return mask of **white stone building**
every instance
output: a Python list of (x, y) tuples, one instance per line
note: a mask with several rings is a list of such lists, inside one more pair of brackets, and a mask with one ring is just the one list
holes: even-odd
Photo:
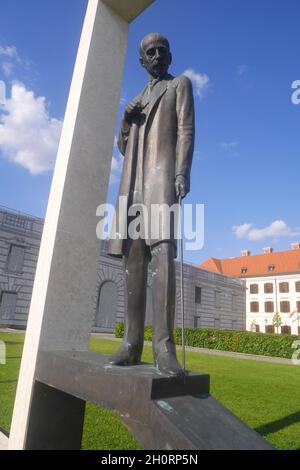
[[(251, 256), (250, 251), (243, 251), (241, 257), (221, 260), (211, 258), (202, 264), (201, 268), (242, 279), (246, 281), (246, 324), (247, 330), (252, 331), (283, 333), (300, 335), (300, 243), (292, 243), (291, 250), (283, 252), (274, 252), (272, 248), (265, 248), (263, 254)], [(275, 325), (273, 320), (276, 313), (279, 313), (279, 324)]]

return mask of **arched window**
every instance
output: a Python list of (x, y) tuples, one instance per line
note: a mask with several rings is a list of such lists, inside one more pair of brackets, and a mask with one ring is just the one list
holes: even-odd
[(111, 330), (115, 327), (117, 312), (117, 305), (118, 295), (117, 288), (116, 284), (112, 281), (106, 281), (100, 286), (97, 307), (95, 326), (99, 328)]

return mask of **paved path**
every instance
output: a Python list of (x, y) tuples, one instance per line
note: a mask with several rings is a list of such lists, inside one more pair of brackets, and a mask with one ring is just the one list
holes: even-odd
[[(206, 349), (204, 348), (196, 348), (187, 346), (185, 350), (192, 352), (196, 352), (210, 355), (227, 357), (231, 357), (240, 359), (256, 361), (263, 362), (275, 363), (276, 364), (295, 365), (291, 359), (288, 359), (275, 357), (256, 355), (226, 351)], [(92, 334), (92, 336), (110, 340), (115, 341), (120, 341), (112, 334), (106, 334), (99, 333), (95, 334)], [(151, 342), (144, 341), (146, 345), (151, 345)], [(177, 348), (180, 352), (181, 347), (177, 345)]]
[(8, 450), (8, 439), (0, 430), (0, 451)]

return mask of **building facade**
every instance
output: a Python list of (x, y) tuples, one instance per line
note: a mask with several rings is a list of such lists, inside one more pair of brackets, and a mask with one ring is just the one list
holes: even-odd
[(300, 335), (300, 243), (293, 243), (290, 251), (280, 252), (274, 252), (272, 248), (265, 248), (263, 254), (251, 256), (250, 251), (243, 251), (241, 257), (237, 258), (220, 260), (211, 258), (201, 265), (201, 269), (206, 269), (212, 272), (217, 272), (243, 279), (246, 284), (246, 324), (247, 330), (251, 331)]
[(22, 328), (26, 325), (31, 298), (35, 273), (43, 227), (43, 220), (8, 210), (0, 208), (0, 327), (7, 326)]
[[(246, 297), (245, 282), (215, 273), (208, 272), (190, 264), (184, 264), (184, 273), (185, 322), (186, 327), (194, 327), (241, 330), (246, 329), (246, 316), (245, 307)], [(106, 329), (112, 329), (116, 322), (124, 322), (124, 285), (122, 261), (107, 256), (106, 242), (102, 242), (98, 275), (97, 297), (95, 301), (95, 329), (99, 331)], [(180, 284), (180, 265), (176, 262), (176, 325), (180, 326), (182, 322)], [(146, 317), (146, 324), (152, 324), (153, 313), (152, 308), (152, 297), (151, 270), (148, 277)]]
[[(43, 227), (43, 220), (9, 210), (0, 208), (0, 327), (26, 328), (32, 290), (40, 243)], [(229, 277), (219, 273), (213, 273), (185, 263), (184, 268), (185, 322), (187, 327), (194, 327), (242, 330), (246, 329), (246, 296), (245, 283), (241, 280)], [(99, 253), (99, 268), (93, 308), (94, 312), (94, 332), (112, 332), (116, 322), (124, 322), (124, 299), (125, 293), (122, 260), (107, 255), (107, 242), (103, 241)], [(176, 264), (177, 282), (176, 307), (176, 325), (181, 326), (180, 277), (179, 264)], [(150, 271), (148, 280), (147, 295), (146, 324), (152, 324), (152, 288)]]

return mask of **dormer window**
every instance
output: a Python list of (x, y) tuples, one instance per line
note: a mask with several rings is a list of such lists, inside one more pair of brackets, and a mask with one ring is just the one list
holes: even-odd
[(246, 274), (248, 270), (248, 268), (246, 267), (242, 267), (241, 269), (241, 273), (244, 274)]
[(268, 271), (271, 272), (273, 272), (275, 269), (275, 265), (269, 265), (268, 267)]

